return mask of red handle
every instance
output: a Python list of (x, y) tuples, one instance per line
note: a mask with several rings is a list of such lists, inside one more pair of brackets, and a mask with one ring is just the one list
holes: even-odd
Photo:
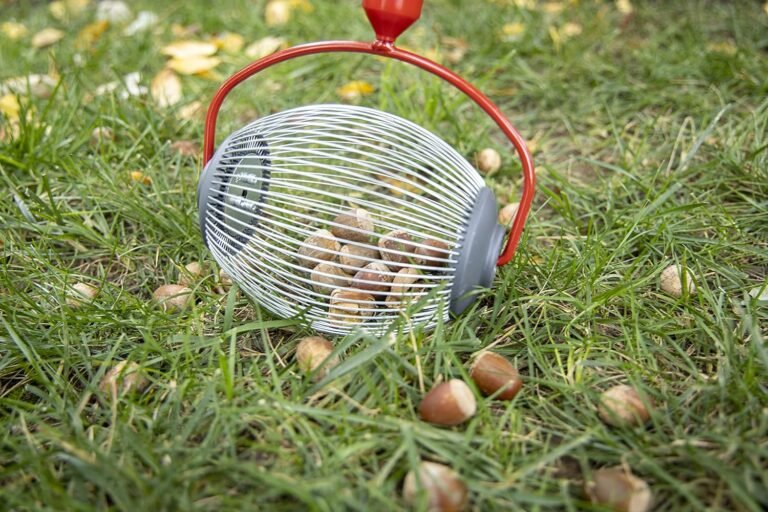
[[(446, 68), (419, 55), (394, 47), (391, 42), (380, 40), (371, 43), (348, 41), (338, 41), (314, 43), (297, 46), (275, 53), (252, 63), (233, 75), (223, 83), (214, 96), (207, 113), (204, 136), (204, 166), (212, 158), (214, 151), (215, 128), (220, 108), (228, 93), (243, 81), (265, 69), (290, 59), (313, 54), (341, 52), (370, 54), (389, 57), (413, 65), (445, 80), (468, 96), (492, 118), (514, 146), (521, 161), (523, 174), (523, 189), (519, 208), (513, 222), (507, 243), (497, 262), (498, 266), (506, 264), (512, 259), (532, 203), (535, 184), (535, 177), (533, 161), (522, 137), (496, 106), (481, 92), (462, 78)], [(388, 0), (377, 0), (384, 3)]]

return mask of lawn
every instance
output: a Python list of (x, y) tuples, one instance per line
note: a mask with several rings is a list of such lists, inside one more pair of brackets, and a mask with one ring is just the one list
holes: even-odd
[[(538, 169), (537, 195), (517, 255), (466, 313), (434, 330), (378, 338), (361, 333), (332, 339), (342, 362), (319, 384), (296, 367), (296, 343), (312, 333), (295, 319), (279, 319), (247, 299), (237, 286), (225, 288), (198, 230), (196, 195), (205, 108), (222, 79), (273, 47), (329, 39), (371, 40), (371, 31), (357, 1), (293, 1), (288, 22), (266, 17), (263, 0), (129, 2), (130, 13), (98, 11), (94, 2), (3, 1), (0, 13), (0, 501), (3, 510), (390, 510), (407, 508), (401, 491), (405, 475), (423, 459), (450, 465), (468, 485), (471, 510), (609, 510), (591, 502), (583, 490), (598, 469), (622, 465), (649, 484), (656, 510), (760, 511), (768, 507), (768, 300), (759, 297), (768, 280), (768, 4), (756, 1), (646, 1), (427, 0), (423, 17), (399, 42), (407, 48), (439, 60), (491, 96), (528, 141)], [(217, 140), (258, 116), (313, 103), (351, 102), (390, 111), (431, 129), (470, 161), (486, 146), (501, 152), (503, 167), (485, 179), (503, 205), (520, 197), (520, 165), (491, 120), (449, 86), (410, 68), (368, 56), (327, 55), (286, 63), (241, 86), (223, 108)], [(441, 380), (467, 377), (472, 356), (488, 347), (512, 361), (525, 379), (521, 392), (509, 403), (477, 396), (477, 414), (463, 425), (443, 429), (420, 420), (418, 406), (425, 392)], [(653, 401), (649, 422), (641, 426), (611, 427), (596, 414), (601, 391), (621, 383), (633, 385)], [(166, 312), (151, 299), (154, 289), (188, 277), (195, 299), (183, 312)], [(660, 274), (671, 263), (688, 268), (697, 292), (677, 298), (660, 289)], [(179, 40), (215, 40), (215, 56), (174, 61), (161, 50)], [(142, 378), (106, 385), (109, 370), (127, 360)], [(71, 300), (76, 282), (99, 289), (93, 300)], [(154, 25), (128, 29), (141, 10), (157, 14)], [(195, 260), (210, 266), (194, 279), (181, 270)], [(98, 14), (113, 16), (111, 23), (97, 23)]]

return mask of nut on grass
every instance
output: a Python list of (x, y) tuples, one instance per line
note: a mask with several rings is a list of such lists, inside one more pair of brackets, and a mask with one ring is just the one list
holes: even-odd
[(336, 265), (331, 263), (319, 263), (313, 270), (311, 274), (311, 279), (313, 288), (316, 292), (328, 294), (333, 289), (345, 287), (350, 287), (352, 278)]
[(193, 284), (201, 278), (207, 270), (207, 266), (206, 264), (195, 261), (184, 266), (180, 273), (178, 284), (184, 286), (189, 286)]
[(142, 373), (139, 365), (134, 362), (121, 361), (107, 371), (103, 377), (99, 384), (99, 388), (102, 392), (109, 393), (113, 397), (117, 397), (135, 390), (139, 392), (143, 391), (149, 383)]
[(355, 272), (355, 269), (359, 269), (370, 263), (374, 260), (380, 259), (380, 255), (378, 250), (350, 244), (351, 245), (344, 245), (341, 249), (340, 262), (345, 269), (351, 272)]
[(519, 209), (520, 203), (518, 202), (508, 204), (501, 208), (498, 215), (498, 222), (503, 226), (509, 228), (512, 224), (516, 216)]
[[(399, 271), (406, 264), (413, 259), (415, 259), (415, 253), (417, 246), (413, 244), (413, 240), (411, 236), (404, 231), (391, 231), (380, 238), (378, 244), (382, 259), (393, 271)], [(398, 251), (398, 253), (390, 252), (391, 251)]]
[[(693, 278), (692, 273), (684, 267), (673, 264), (663, 270), (660, 277), (660, 285), (662, 290), (669, 295), (678, 298), (683, 297), (683, 291), (686, 290), (688, 295), (694, 295), (696, 291), (696, 287)], [(684, 286), (683, 280), (686, 281)]]
[(341, 324), (353, 324), (360, 323), (373, 313), (366, 311), (368, 309), (375, 309), (375, 299), (371, 294), (364, 291), (360, 291), (336, 289), (331, 294), (329, 312), (329, 319), (333, 322)]
[(417, 247), (415, 251), (416, 257), (415, 262), (420, 265), (436, 267), (440, 267), (445, 265), (446, 261), (450, 256), (450, 250), (449, 245), (439, 240), (427, 239), (421, 243), (429, 247)]
[(399, 307), (413, 298), (409, 293), (412, 289), (414, 284), (421, 278), (421, 273), (417, 270), (413, 268), (402, 268), (394, 278), (390, 289), (392, 293), (386, 297), (386, 306), (394, 308)]
[(508, 359), (494, 352), (484, 351), (477, 356), (470, 369), (470, 376), (482, 393), (487, 396), (493, 395), (497, 400), (512, 400), (518, 393), (522, 386), (522, 380), (517, 370)]
[(501, 156), (497, 151), (491, 148), (485, 148), (477, 153), (476, 157), (476, 161), (478, 169), (482, 174), (490, 175), (498, 171), (502, 164)]
[(391, 271), (387, 265), (379, 262), (372, 262), (360, 269), (354, 276), (352, 282), (352, 287), (375, 294), (386, 292), (390, 288), (390, 284), (395, 276), (389, 275)]
[(619, 427), (630, 427), (644, 424), (650, 419), (650, 413), (648, 408), (652, 405), (650, 399), (645, 396), (645, 402), (637, 390), (630, 386), (626, 385), (617, 385), (603, 392), (600, 397), (600, 402), (598, 406), (598, 414), (602, 421), (610, 426)]
[(426, 461), (421, 461), (417, 470), (409, 471), (405, 478), (403, 486), (403, 499), (410, 506), (419, 506), (420, 491), (425, 493), (428, 512), (459, 512), (465, 510), (468, 504), (468, 488), (457, 473), (449, 467), (442, 464)]
[(616, 467), (599, 469), (593, 472), (592, 481), (585, 483), (585, 492), (592, 503), (603, 505), (617, 512), (647, 512), (651, 508), (653, 500), (651, 490), (646, 482), (626, 471), (623, 467)]
[(108, 142), (115, 140), (115, 136), (114, 132), (111, 128), (107, 127), (97, 127), (92, 130), (90, 137), (89, 142), (92, 146), (98, 146), (103, 143)]
[(186, 286), (171, 284), (161, 286), (154, 291), (153, 298), (162, 309), (167, 312), (174, 312), (183, 310), (190, 302), (192, 298), (192, 290)]
[(471, 418), (476, 412), (476, 401), (471, 389), (464, 381), (457, 379), (452, 379), (436, 386), (424, 396), (419, 406), (419, 413), (422, 419), (430, 423), (445, 426), (453, 426), (461, 424)]
[(77, 308), (82, 306), (86, 303), (92, 302), (99, 292), (99, 289), (86, 283), (78, 282), (73, 285), (67, 293), (66, 304), (73, 308)]
[(319, 336), (310, 336), (302, 339), (297, 346), (296, 351), (296, 358), (299, 369), (305, 373), (313, 373), (313, 377), (318, 380), (323, 378), (332, 367), (336, 366), (339, 362), (338, 357), (329, 358), (334, 348), (332, 343), (328, 340)]
[(359, 242), (367, 242), (374, 233), (374, 224), (368, 212), (361, 208), (355, 208), (348, 212), (343, 213), (337, 216), (333, 221), (337, 225), (331, 226), (331, 231), (338, 239), (343, 240)]
[(304, 267), (313, 268), (319, 263), (317, 260), (334, 261), (341, 248), (341, 245), (334, 235), (329, 231), (324, 229), (320, 229), (307, 238), (299, 248), (298, 251), (299, 260)]

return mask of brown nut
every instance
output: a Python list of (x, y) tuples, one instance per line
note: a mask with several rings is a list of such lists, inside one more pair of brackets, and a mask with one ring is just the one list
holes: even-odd
[(352, 287), (374, 293), (379, 293), (386, 292), (389, 288), (394, 276), (387, 274), (391, 272), (388, 266), (378, 262), (372, 262), (365, 266), (354, 275), (352, 282)]
[(457, 379), (452, 379), (436, 386), (424, 396), (419, 406), (419, 413), (422, 419), (431, 423), (444, 426), (452, 426), (460, 424), (472, 417), (476, 411), (476, 401), (474, 395), (469, 387), (464, 381)]
[(470, 369), (470, 376), (481, 391), (485, 396), (494, 395), (496, 399), (503, 400), (512, 400), (517, 394), (521, 388), (522, 384), (522, 380), (517, 370), (508, 359), (498, 354), (489, 351), (485, 351), (478, 355)]
[(351, 277), (335, 264), (327, 263), (321, 263), (314, 268), (311, 274), (312, 285), (315, 291), (319, 293), (330, 293), (331, 289), (351, 286)]
[[(407, 263), (416, 257), (408, 255), (414, 255), (417, 248), (413, 243), (412, 237), (407, 233), (403, 231), (391, 231), (380, 238), (378, 245), (380, 249), (381, 256), (385, 263), (394, 271), (399, 271)], [(406, 254), (393, 253), (389, 251), (398, 251)]]
[(491, 148), (486, 148), (477, 153), (476, 157), (476, 161), (478, 169), (481, 173), (490, 175), (499, 170), (502, 164), (501, 156), (497, 151)]
[(651, 490), (646, 482), (628, 472), (623, 468), (619, 466), (610, 468), (605, 468), (594, 471), (592, 481), (585, 484), (585, 492), (592, 503), (604, 505), (617, 512), (647, 512), (651, 507), (653, 500)]
[(432, 512), (459, 512), (466, 509), (468, 502), (468, 488), (457, 473), (447, 466), (429, 461), (422, 461), (416, 471), (410, 470), (405, 478), (403, 486), (403, 500), (412, 507), (419, 505), (419, 491), (425, 492), (427, 501), (427, 511)]
[(195, 261), (186, 265), (180, 274), (178, 284), (184, 286), (189, 286), (195, 283), (207, 270), (207, 265)]
[(337, 255), (335, 253), (340, 251), (341, 245), (332, 233), (326, 229), (322, 229), (317, 231), (305, 240), (298, 250), (299, 259), (302, 265), (313, 269), (319, 262), (315, 260), (335, 261)]
[[(432, 239), (426, 239), (421, 244), (429, 246), (428, 248), (422, 247), (417, 247), (414, 253), (418, 256), (416, 259), (416, 264), (437, 267), (444, 266), (447, 260), (450, 256), (450, 247), (444, 242)], [(433, 258), (437, 258), (439, 260), (431, 259)]]
[(340, 261), (347, 271), (354, 272), (356, 271), (353, 269), (359, 269), (370, 263), (374, 260), (380, 259), (380, 255), (378, 250), (354, 245), (346, 245), (341, 248)]
[(413, 297), (407, 293), (413, 289), (412, 285), (421, 278), (421, 274), (418, 270), (411, 268), (402, 268), (397, 274), (392, 281), (391, 290), (392, 294), (388, 295), (386, 299), (386, 303), (388, 307), (396, 308), (408, 302)]
[(371, 312), (363, 310), (375, 308), (375, 298), (370, 294), (363, 291), (355, 291), (336, 289), (331, 294), (329, 313), (329, 318), (334, 322), (344, 324), (350, 324), (359, 323), (371, 315)]
[(368, 212), (360, 207), (339, 215), (332, 221), (336, 224), (340, 224), (341, 226), (335, 225), (331, 227), (331, 232), (337, 237), (342, 240), (361, 242), (367, 242), (374, 233), (374, 224)]
[(86, 303), (93, 301), (100, 289), (85, 283), (79, 282), (73, 285), (67, 293), (66, 304), (73, 308), (77, 308), (82, 306)]
[(598, 406), (598, 414), (604, 423), (617, 427), (634, 426), (643, 424), (648, 421), (650, 417), (650, 413), (645, 404), (652, 405), (650, 399), (646, 398), (644, 403), (643, 399), (637, 390), (627, 385), (617, 385), (603, 392), (600, 397), (600, 402)]
[(138, 364), (134, 362), (120, 361), (106, 372), (99, 384), (99, 389), (103, 392), (110, 393), (113, 398), (130, 392), (134, 390), (141, 392), (149, 383), (142, 373)]
[(296, 359), (300, 370), (305, 373), (313, 373), (314, 378), (318, 379), (322, 379), (332, 367), (336, 366), (339, 362), (338, 357), (329, 358), (334, 348), (332, 343), (328, 340), (319, 336), (310, 336), (302, 339), (297, 346), (296, 351)]
[(668, 294), (676, 298), (682, 297), (684, 289), (683, 282), (683, 277), (686, 282), (685, 289), (688, 295), (694, 295), (696, 291), (696, 287), (694, 283), (692, 274), (687, 268), (676, 265), (670, 265), (661, 272), (660, 281), (661, 289)]
[(505, 227), (510, 227), (516, 216), (519, 208), (519, 202), (518, 202), (508, 204), (502, 208), (499, 212), (498, 216), (498, 220), (501, 225)]
[(154, 291), (153, 297), (165, 312), (171, 312), (183, 310), (189, 303), (192, 297), (192, 290), (188, 287), (173, 284), (161, 286)]

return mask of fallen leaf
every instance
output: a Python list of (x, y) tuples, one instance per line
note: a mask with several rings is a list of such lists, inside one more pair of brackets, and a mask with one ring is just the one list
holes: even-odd
[(54, 44), (61, 40), (65, 35), (63, 31), (53, 28), (46, 28), (35, 34), (32, 39), (31, 43), (33, 48), (43, 48)]
[(121, 361), (109, 370), (103, 377), (99, 385), (99, 389), (105, 393), (109, 393), (112, 399), (114, 399), (133, 390), (140, 392), (146, 388), (149, 382), (142, 373), (139, 365), (134, 362)]
[(129, 97), (144, 96), (148, 91), (147, 87), (140, 85), (142, 80), (142, 75), (138, 72), (133, 72), (123, 76), (123, 84), (125, 89), (121, 94), (121, 98), (126, 99)]
[(560, 2), (546, 2), (542, 7), (543, 12), (550, 14), (558, 14), (564, 10), (564, 5)]
[(149, 29), (156, 25), (159, 19), (156, 13), (149, 11), (140, 11), (133, 22), (126, 27), (123, 33), (127, 36), (132, 36)]
[(200, 31), (200, 24), (194, 24), (186, 26), (177, 23), (173, 23), (170, 28), (173, 36), (179, 38), (186, 38), (192, 36)]
[(386, 177), (382, 177), (381, 180), (389, 185), (387, 192), (399, 197), (404, 195), (407, 192), (420, 195), (422, 191), (420, 188), (408, 182), (401, 181), (394, 178)]
[(713, 42), (708, 43), (707, 48), (709, 51), (729, 56), (732, 56), (736, 54), (738, 50), (736, 46), (733, 42), (728, 40)]
[(768, 14), (768, 1), (766, 1), (763, 6), (763, 9), (767, 16)]
[(305, 13), (309, 13), (314, 11), (314, 6), (307, 0), (289, 0), (289, 4), (292, 10), (299, 9)]
[(172, 143), (170, 147), (174, 151), (185, 157), (192, 157), (197, 156), (200, 152), (200, 147), (198, 142), (189, 140), (181, 140)]
[(73, 16), (80, 14), (90, 4), (89, 0), (59, 0), (50, 3), (48, 7), (51, 15), (56, 19), (60, 21), (64, 21)]
[(130, 9), (124, 2), (117, 0), (103, 0), (98, 3), (96, 11), (96, 19), (101, 21), (102, 20), (109, 21), (110, 23), (119, 24), (125, 23), (132, 18), (132, 14)]
[(580, 24), (571, 22), (566, 22), (560, 30), (560, 31), (564, 39), (568, 39), (576, 36), (581, 34), (583, 29)]
[(197, 100), (182, 107), (178, 110), (177, 117), (184, 120), (194, 120), (202, 118), (204, 113), (204, 108), (202, 103)]
[(213, 55), (217, 52), (217, 46), (213, 42), (209, 42), (188, 40), (183, 40), (172, 43), (162, 48), (161, 53), (172, 58), (183, 59), (198, 57), (205, 57)]
[(466, 54), (469, 48), (466, 40), (459, 38), (446, 37), (441, 40), (445, 49), (445, 58), (449, 63), (456, 64), (462, 60)]
[(630, 0), (616, 0), (616, 7), (619, 13), (626, 15), (632, 14), (633, 10), (633, 7)]
[(508, 40), (514, 40), (519, 38), (525, 31), (526, 27), (523, 23), (519, 22), (511, 22), (503, 25), (502, 30), (502, 35), (503, 39)]
[(15, 22), (5, 22), (0, 25), (0, 32), (2, 32), (4, 36), (11, 40), (18, 40), (26, 36), (29, 30), (23, 24)]
[(97, 146), (105, 142), (113, 141), (116, 138), (112, 129), (108, 127), (95, 127), (92, 132), (89, 141), (92, 146)]
[(265, 7), (265, 22), (267, 26), (272, 27), (286, 24), (290, 20), (292, 8), (289, 0), (270, 0)]
[(17, 121), (19, 118), (20, 109), (20, 105), (18, 99), (15, 95), (11, 94), (6, 94), (0, 98), (0, 113), (10, 121)]
[(280, 37), (267, 36), (249, 45), (245, 50), (245, 55), (250, 58), (259, 59), (267, 56), (285, 47), (286, 43), (285, 39)]
[(151, 177), (144, 174), (140, 171), (132, 171), (130, 174), (130, 179), (134, 182), (149, 186), (153, 182)]
[(35, 97), (44, 98), (48, 98), (57, 83), (56, 79), (48, 75), (36, 74), (32, 74), (27, 76), (15, 77), (9, 79), (0, 84), (0, 94), (5, 94), (12, 93), (26, 95), (28, 93)]
[(230, 32), (225, 32), (215, 37), (212, 41), (216, 46), (219, 49), (227, 53), (234, 54), (239, 53), (243, 48), (245, 44), (245, 40), (242, 35)]
[(75, 40), (75, 47), (82, 50), (90, 48), (99, 40), (102, 35), (109, 27), (109, 21), (101, 20), (102, 21), (97, 21), (87, 25), (79, 32)]
[(167, 66), (178, 73), (184, 75), (202, 74), (203, 73), (211, 70), (220, 64), (221, 59), (214, 57), (202, 57), (198, 56), (194, 57), (181, 59), (182, 58), (174, 58), (167, 62)]
[(152, 97), (159, 106), (163, 108), (177, 104), (182, 99), (182, 84), (178, 76), (171, 70), (166, 68), (162, 70), (156, 75), (152, 81), (150, 89)]
[(349, 101), (356, 100), (363, 96), (369, 95), (374, 92), (374, 87), (366, 81), (356, 80), (357, 81), (352, 81), (338, 88), (336, 92), (343, 99)]

